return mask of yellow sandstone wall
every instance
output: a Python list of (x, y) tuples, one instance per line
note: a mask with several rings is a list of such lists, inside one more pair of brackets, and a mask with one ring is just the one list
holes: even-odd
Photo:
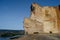
[(60, 34), (60, 12), (59, 5), (56, 10), (57, 14), (57, 24), (59, 32)]
[(59, 13), (58, 7), (54, 7), (50, 6), (52, 7), (46, 6), (41, 6), (37, 4), (33, 3), (31, 6), (31, 13), (30, 18), (25, 18), (24, 23), (24, 29), (26, 34), (30, 34), (39, 33), (51, 33), (49, 32), (55, 33), (59, 33), (60, 31), (60, 19), (58, 17), (60, 16), (58, 16), (60, 12)]

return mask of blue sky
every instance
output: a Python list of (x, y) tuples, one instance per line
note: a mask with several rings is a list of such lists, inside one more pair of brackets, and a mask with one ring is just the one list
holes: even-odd
[(0, 29), (6, 29), (15, 30), (19, 30), (23, 29), (23, 25), (24, 17), (27, 17), (27, 19), (30, 15), (30, 6), (33, 2), (37, 3), (42, 6), (56, 6), (60, 4), (60, 0), (0, 0)]

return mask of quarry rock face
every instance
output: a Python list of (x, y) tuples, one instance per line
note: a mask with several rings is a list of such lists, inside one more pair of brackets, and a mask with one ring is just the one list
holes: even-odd
[(41, 6), (35, 3), (34, 2), (31, 6), (31, 13), (30, 11), (31, 14), (29, 18), (25, 18), (24, 21), (24, 26), (25, 34), (32, 34), (45, 33), (60, 33), (60, 6), (55, 6), (57, 7), (53, 6)]

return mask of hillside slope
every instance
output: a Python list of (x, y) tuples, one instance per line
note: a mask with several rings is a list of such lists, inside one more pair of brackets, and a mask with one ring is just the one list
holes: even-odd
[(35, 34), (31, 35), (25, 35), (20, 38), (16, 39), (12, 39), (15, 40), (60, 40), (60, 34)]

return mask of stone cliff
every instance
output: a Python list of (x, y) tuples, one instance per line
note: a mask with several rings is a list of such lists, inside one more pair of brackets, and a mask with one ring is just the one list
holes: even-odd
[(34, 2), (31, 6), (31, 14), (29, 18), (25, 18), (24, 21), (24, 26), (25, 34), (32, 34), (45, 33), (60, 33), (60, 6), (55, 6), (57, 7), (53, 6), (41, 6), (35, 3)]

